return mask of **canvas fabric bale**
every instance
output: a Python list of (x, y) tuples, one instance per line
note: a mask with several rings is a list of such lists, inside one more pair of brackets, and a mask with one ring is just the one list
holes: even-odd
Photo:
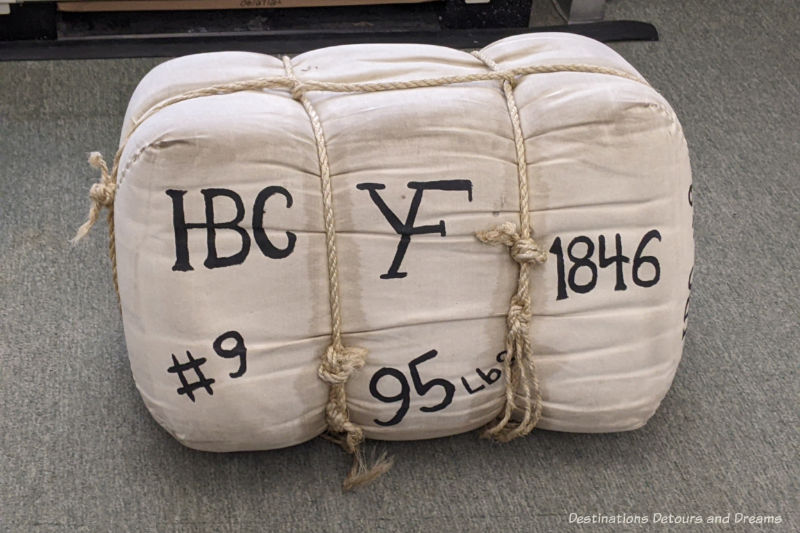
[[(113, 216), (119, 296), (133, 377), (148, 409), (163, 427), (188, 447), (213, 451), (273, 449), (298, 444), (324, 433), (331, 384), (319, 378), (320, 359), (331, 343), (330, 276), (320, 181), (319, 143), (307, 109), (298, 101), (297, 84), (197, 96), (158, 107), (176, 96), (240, 81), (287, 77), (287, 67), (280, 59), (256, 53), (228, 52), (188, 56), (160, 64), (143, 79), (133, 95), (123, 124), (119, 156), (108, 178)], [(539, 429), (602, 433), (636, 429), (650, 418), (668, 390), (681, 356), (693, 261), (691, 174), (686, 144), (678, 120), (667, 102), (620, 56), (599, 42), (569, 34), (541, 33), (503, 39), (483, 49), (484, 62), (467, 52), (424, 45), (351, 45), (313, 51), (290, 60), (297, 80), (333, 84), (390, 83), (468, 75), (533, 66), (587, 64), (599, 72), (563, 71), (513, 76), (513, 97), (519, 112), (530, 197), (528, 211), (534, 239), (550, 258), (530, 270), (531, 321), (528, 332), (543, 400)], [(301, 90), (320, 119), (330, 171), (344, 345), (366, 349), (365, 361), (344, 383), (348, 419), (372, 439), (399, 440), (433, 438), (473, 430), (493, 421), (506, 405), (506, 320), (519, 269), (506, 247), (481, 243), (475, 233), (519, 222), (519, 176), (514, 135), (502, 79), (374, 91)]]

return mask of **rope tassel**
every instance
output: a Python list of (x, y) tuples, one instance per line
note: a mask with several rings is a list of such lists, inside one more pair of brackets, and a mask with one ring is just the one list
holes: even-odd
[(101, 171), (101, 179), (90, 187), (89, 196), (92, 202), (87, 220), (80, 227), (71, 241), (73, 245), (85, 237), (97, 221), (103, 208), (107, 209), (107, 223), (109, 235), (108, 249), (112, 268), (112, 276), (115, 292), (119, 302), (119, 291), (116, 255), (114, 216), (114, 204), (117, 187), (116, 182), (118, 164), (124, 145), (117, 151), (111, 171), (99, 152), (90, 152), (88, 162), (92, 167)]
[(318, 375), (321, 380), (329, 384), (329, 399), (325, 409), (328, 428), (328, 439), (340, 445), (344, 450), (353, 455), (353, 464), (349, 473), (343, 483), (344, 490), (350, 490), (367, 484), (389, 470), (393, 464), (393, 460), (387, 457), (385, 453), (369, 466), (361, 448), (364, 438), (362, 428), (351, 422), (346, 402), (345, 386), (351, 375), (364, 366), (368, 350), (356, 347), (347, 347), (334, 343), (329, 346), (318, 369)]
[(97, 183), (93, 184), (90, 190), (89, 196), (92, 202), (87, 220), (77, 231), (76, 236), (70, 241), (74, 244), (86, 236), (97, 221), (103, 208), (109, 208), (109, 216), (113, 216), (113, 206), (116, 189), (116, 185), (113, 180), (106, 163), (99, 152), (90, 152), (88, 162), (92, 167), (101, 171), (101, 178)]
[[(536, 242), (530, 237), (522, 237), (513, 223), (507, 222), (488, 230), (477, 232), (476, 237), (486, 244), (501, 244), (509, 248), (510, 255), (519, 265), (519, 280), (516, 293), (512, 296), (506, 319), (507, 330), (505, 347), (507, 352), (503, 362), (506, 379), (505, 404), (502, 416), (494, 425), (486, 429), (483, 436), (506, 442), (529, 433), (533, 430), (541, 415), (542, 406), (538, 380), (533, 359), (533, 349), (528, 335), (532, 313), (529, 289), (529, 274), (531, 266), (546, 262), (547, 253), (541, 250)], [(522, 410), (522, 418), (519, 422), (511, 420), (515, 410)]]

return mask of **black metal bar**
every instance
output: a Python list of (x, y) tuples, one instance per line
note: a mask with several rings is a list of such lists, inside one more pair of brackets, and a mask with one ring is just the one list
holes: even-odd
[(24, 5), (20, 4), (11, 4), (9, 14), (0, 15), (0, 42), (12, 40), (27, 40), (56, 39), (56, 22), (57, 12), (55, 3), (29, 3)]
[(11, 41), (0, 43), (0, 60), (89, 59), (133, 57), (172, 57), (194, 53), (229, 50), (293, 54), (328, 46), (357, 43), (418, 43), (442, 45), (457, 48), (479, 48), (504, 37), (531, 32), (566, 32), (584, 35), (605, 42), (624, 40), (658, 40), (658, 33), (652, 24), (634, 21), (605, 21), (596, 23), (530, 28), (496, 28), (423, 31), (338, 32), (332, 31), (301, 31), (245, 32), (226, 34), (188, 34), (167, 37), (149, 36), (75, 38), (55, 41)]

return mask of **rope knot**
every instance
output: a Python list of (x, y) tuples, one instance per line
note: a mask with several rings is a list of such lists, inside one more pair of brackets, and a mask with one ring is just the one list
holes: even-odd
[(509, 329), (509, 333), (513, 335), (526, 335), (532, 313), (531, 306), (531, 302), (529, 297), (517, 294), (512, 297), (507, 315), (507, 324)]
[(308, 85), (296, 77), (291, 61), (288, 56), (282, 56), (282, 60), (286, 77), (289, 83), (289, 91), (292, 98), (298, 102), (302, 101), (303, 97), (308, 90), (310, 90)]
[(116, 190), (116, 185), (112, 179), (107, 165), (102, 156), (99, 152), (90, 152), (88, 161), (91, 166), (101, 171), (101, 176), (100, 180), (91, 186), (89, 195), (98, 208), (112, 206)]
[(540, 264), (545, 262), (547, 258), (547, 252), (540, 249), (538, 244), (531, 238), (520, 238), (511, 245), (510, 251), (512, 258), (519, 263), (536, 263)]
[(489, 244), (501, 244), (508, 247), (511, 257), (518, 263), (529, 263), (540, 264), (545, 262), (547, 258), (547, 252), (541, 249), (538, 244), (530, 237), (522, 237), (519, 233), (515, 224), (510, 222), (506, 222), (488, 230), (480, 231), (476, 233), (477, 238), (483, 242)]
[(102, 207), (108, 207), (113, 205), (116, 188), (113, 183), (102, 181), (103, 182), (98, 182), (92, 185), (90, 189), (89, 195), (93, 202)]
[(319, 378), (330, 384), (345, 384), (353, 373), (364, 366), (367, 354), (367, 350), (359, 347), (345, 347), (341, 345), (331, 344), (326, 351), (318, 370)]
[(73, 244), (85, 236), (96, 222), (103, 208), (109, 209), (109, 221), (113, 215), (113, 208), (116, 189), (116, 184), (112, 175), (109, 171), (108, 167), (102, 156), (99, 152), (92, 152), (89, 156), (88, 161), (91, 166), (101, 171), (101, 176), (100, 180), (92, 185), (90, 189), (89, 196), (92, 201), (90, 208), (89, 215), (86, 221), (78, 230), (75, 237), (72, 240)]
[(328, 430), (327, 438), (338, 444), (349, 453), (353, 455), (353, 463), (350, 471), (343, 483), (343, 490), (350, 490), (366, 484), (388, 471), (393, 463), (392, 459), (386, 457), (385, 453), (375, 460), (367, 461), (361, 446), (364, 440), (364, 433), (362, 428), (350, 420), (346, 399), (345, 384), (354, 372), (364, 366), (368, 350), (357, 347), (344, 347), (340, 341), (334, 340), (328, 347), (322, 359), (318, 372), (319, 377), (329, 384), (329, 399), (325, 407), (326, 419)]
[(293, 99), (300, 101), (308, 89), (308, 85), (304, 83), (296, 78), (292, 77), (292, 84), (290, 87), (290, 93)]
[(497, 73), (504, 82), (509, 82), (513, 89), (517, 83), (517, 75), (513, 71), (506, 70), (502, 71), (496, 71)]

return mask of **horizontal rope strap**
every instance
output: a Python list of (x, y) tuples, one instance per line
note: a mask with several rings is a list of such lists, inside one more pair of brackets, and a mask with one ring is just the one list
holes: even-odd
[(455, 75), (404, 81), (347, 83), (310, 80), (299, 81), (288, 76), (274, 76), (212, 85), (208, 87), (188, 91), (166, 99), (146, 111), (134, 124), (133, 129), (162, 109), (183, 101), (203, 97), (229, 94), (238, 92), (282, 88), (289, 89), (293, 98), (298, 99), (295, 93), (317, 91), (351, 93), (365, 93), (435, 87), (464, 83), (483, 81), (511, 80), (524, 75), (568, 72), (602, 74), (624, 78), (650, 86), (648, 82), (640, 77), (619, 69), (581, 64), (554, 64), (552, 65), (537, 65), (463, 75)]
[[(119, 163), (123, 151), (134, 132), (148, 119), (161, 110), (184, 101), (205, 97), (268, 89), (288, 89), (292, 97), (297, 99), (300, 93), (312, 91), (347, 92), (360, 93), (442, 86), (452, 84), (482, 81), (501, 80), (510, 81), (525, 75), (568, 72), (579, 73), (589, 73), (614, 76), (649, 85), (647, 81), (640, 77), (623, 70), (586, 64), (554, 64), (552, 65), (537, 65), (465, 75), (458, 75), (405, 81), (383, 82), (345, 83), (293, 79), (288, 76), (259, 77), (248, 80), (216, 84), (203, 88), (191, 90), (166, 99), (150, 108), (137, 119), (133, 120), (132, 125), (122, 142), (115, 156), (111, 170), (107, 171), (109, 183), (116, 185)], [(77, 232), (74, 242), (84, 237), (95, 223), (97, 219), (97, 213), (92, 213), (106, 207), (113, 211), (113, 203), (109, 206), (99, 203), (92, 197), (93, 201), (87, 221)], [(113, 250), (113, 232), (110, 232), (111, 246)], [(103, 160), (99, 153), (93, 152), (100, 158), (98, 162)]]

